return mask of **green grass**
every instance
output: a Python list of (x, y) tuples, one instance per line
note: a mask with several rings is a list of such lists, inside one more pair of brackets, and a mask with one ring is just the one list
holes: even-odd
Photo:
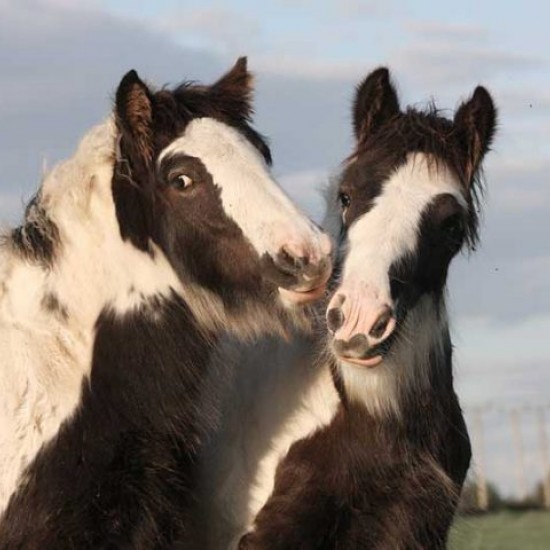
[(475, 516), (459, 518), (455, 523), (451, 534), (449, 546), (450, 550), (550, 550), (550, 512), (536, 511), (528, 512), (503, 512), (482, 516)]

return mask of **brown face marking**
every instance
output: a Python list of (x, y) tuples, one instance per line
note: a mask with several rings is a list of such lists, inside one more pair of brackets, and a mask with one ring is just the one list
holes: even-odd
[[(173, 141), (184, 133), (188, 123), (197, 118), (209, 117), (235, 128), (270, 162), (271, 156), (265, 141), (250, 125), (252, 87), (250, 74), (246, 68), (246, 60), (240, 59), (230, 71), (211, 86), (183, 84), (172, 91), (166, 89), (153, 93), (132, 70), (124, 77), (117, 92), (115, 113), (120, 135), (120, 150), (113, 178), (113, 193), (121, 235), (142, 250), (152, 253), (149, 243), (154, 242), (162, 249), (182, 279), (196, 282), (221, 296), (226, 305), (239, 303), (246, 292), (252, 298), (262, 292), (258, 257), (239, 228), (224, 212), (220, 198), (220, 193), (200, 159), (178, 156), (165, 158), (157, 168), (159, 154)], [(177, 189), (176, 180), (182, 173), (193, 179), (193, 185), (187, 190)]]
[[(214, 183), (211, 176), (200, 159), (181, 154), (164, 157), (158, 169), (158, 178), (162, 186), (162, 194), (158, 206), (159, 224), (157, 238), (159, 245), (183, 280), (191, 280), (212, 291), (220, 294), (227, 304), (237, 304), (245, 294), (257, 296), (262, 289), (258, 256), (245, 238), (240, 228), (225, 214), (220, 197), (220, 190)], [(179, 177), (186, 175), (193, 183), (188, 187), (181, 190)]]

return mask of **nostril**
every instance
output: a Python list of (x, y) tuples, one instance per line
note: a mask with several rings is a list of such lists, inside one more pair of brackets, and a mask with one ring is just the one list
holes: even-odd
[(307, 266), (309, 262), (309, 258), (302, 256), (296, 256), (290, 252), (285, 248), (280, 250), (277, 256), (277, 263), (279, 267), (285, 271), (293, 273), (303, 270)]
[(367, 337), (363, 334), (357, 334), (347, 341), (339, 339), (335, 340), (333, 343), (334, 350), (340, 355), (347, 357), (359, 357), (365, 354), (369, 348)]
[(335, 307), (327, 310), (327, 325), (329, 330), (334, 333), (340, 328), (341, 328), (343, 324), (345, 319), (343, 311), (340, 307)]
[(306, 263), (303, 270), (304, 276), (308, 279), (318, 279), (327, 276), (330, 271), (331, 267), (330, 261), (326, 259), (321, 260), (317, 263), (307, 262), (306, 258)]
[(388, 324), (393, 315), (392, 310), (389, 306), (386, 306), (373, 325), (369, 332), (369, 336), (377, 339), (381, 338), (384, 334), (388, 326)]

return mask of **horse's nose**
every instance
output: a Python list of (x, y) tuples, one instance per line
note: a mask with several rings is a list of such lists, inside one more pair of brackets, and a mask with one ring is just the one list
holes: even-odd
[(327, 311), (326, 317), (328, 329), (333, 333), (334, 333), (340, 329), (344, 323), (345, 317), (343, 311), (341, 307), (333, 307)]
[(348, 295), (344, 292), (339, 292), (333, 296), (329, 304), (326, 315), (327, 327), (334, 336), (333, 347), (335, 353), (345, 359), (361, 360), (371, 356), (376, 346), (386, 340), (395, 329), (396, 323), (393, 310), (390, 305), (370, 300), (360, 293)]
[(305, 270), (310, 264), (310, 258), (306, 255), (302, 255), (302, 251), (295, 252), (289, 247), (283, 247), (279, 252), (275, 260), (275, 264), (283, 273), (296, 274)]
[(333, 342), (334, 349), (339, 356), (352, 358), (360, 358), (368, 352), (369, 348), (369, 343), (365, 334), (356, 334), (349, 341), (337, 339)]
[(374, 340), (380, 340), (385, 334), (392, 319), (393, 315), (392, 309), (386, 305), (382, 309), (378, 317), (374, 322), (368, 334)]
[(323, 295), (332, 267), (329, 245), (312, 250), (299, 246), (284, 245), (274, 257), (264, 256), (263, 261), (264, 275), (278, 286), (284, 298), (293, 303), (300, 303), (309, 302), (319, 298)]

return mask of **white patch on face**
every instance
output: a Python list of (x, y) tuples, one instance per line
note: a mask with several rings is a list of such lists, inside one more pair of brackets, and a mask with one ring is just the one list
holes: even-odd
[(191, 121), (182, 136), (169, 145), (160, 155), (159, 162), (167, 155), (178, 153), (196, 157), (200, 159), (221, 191), (221, 199), (225, 213), (239, 226), (256, 251), (261, 256), (265, 253), (275, 256), (283, 246), (298, 256), (309, 256), (314, 263), (330, 253), (330, 240), (314, 226), (306, 216), (299, 211), (273, 179), (263, 158), (257, 149), (236, 129), (210, 118), (200, 118)]
[[(111, 189), (114, 125), (110, 120), (88, 132), (73, 158), (58, 165), (47, 175), (42, 187), (42, 204), (59, 231), (61, 244), (57, 253), (54, 267), (50, 271), (27, 263), (5, 243), (0, 248), (0, 410), (0, 515), (18, 485), (23, 482), (22, 473), (43, 446), (54, 437), (63, 422), (70, 418), (78, 406), (83, 382), (90, 373), (96, 320), (103, 308), (110, 306), (122, 316), (151, 297), (166, 296), (172, 291), (182, 292), (178, 278), (161, 252), (155, 249), (155, 259), (121, 240)], [(66, 315), (57, 315), (44, 309), (43, 300), (50, 294), (66, 309)]]

